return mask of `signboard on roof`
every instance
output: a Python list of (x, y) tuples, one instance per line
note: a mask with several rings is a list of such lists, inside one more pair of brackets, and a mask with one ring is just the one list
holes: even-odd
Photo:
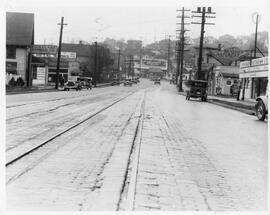
[(264, 57), (260, 58), (254, 59), (250, 62), (251, 61), (245, 61), (240, 63), (240, 68), (244, 68), (248, 67), (257, 66), (268, 65), (268, 57)]
[(64, 58), (76, 59), (76, 52), (61, 52), (61, 57)]
[(31, 48), (32, 55), (33, 54), (46, 54), (53, 55), (57, 54), (58, 47), (55, 45), (33, 45)]

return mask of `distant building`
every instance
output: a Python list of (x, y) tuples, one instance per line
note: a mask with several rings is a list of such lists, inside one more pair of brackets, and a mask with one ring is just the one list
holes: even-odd
[(143, 71), (143, 76), (147, 78), (157, 78), (157, 77), (161, 78), (165, 78), (167, 70), (167, 60), (163, 59), (158, 59), (152, 58), (145, 56), (140, 60), (142, 61), (141, 63)]
[(19, 76), (24, 80), (28, 87), (32, 85), (32, 79), (30, 69), (31, 62), (30, 61), (30, 51), (31, 47), (34, 43), (34, 14), (30, 13), (7, 12), (6, 15), (6, 66), (7, 84), (13, 76), (16, 80)]
[(210, 89), (214, 95), (220, 94), (221, 95), (231, 95), (235, 92), (233, 92), (233, 88), (234, 86), (238, 86), (239, 82), (239, 67), (237, 66), (216, 66), (214, 69), (214, 77), (212, 80), (212, 85), (209, 87), (212, 87), (212, 89)]

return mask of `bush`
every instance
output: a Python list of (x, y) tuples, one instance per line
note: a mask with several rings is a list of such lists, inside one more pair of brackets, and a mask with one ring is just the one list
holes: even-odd
[(25, 82), (24, 81), (21, 77), (19, 77), (16, 82), (17, 86), (22, 86), (20, 87), (24, 86)]
[(8, 85), (13, 87), (16, 86), (16, 82), (13, 76), (8, 83)]

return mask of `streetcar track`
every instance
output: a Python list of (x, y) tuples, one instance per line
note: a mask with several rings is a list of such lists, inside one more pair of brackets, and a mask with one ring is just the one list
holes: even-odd
[[(121, 190), (119, 200), (117, 204), (117, 211), (121, 210), (120, 209), (120, 206), (123, 200), (124, 196), (124, 191), (127, 187), (126, 208), (126, 210), (132, 211), (134, 207), (136, 188), (137, 179), (138, 173), (139, 161), (141, 144), (142, 132), (143, 122), (144, 118), (145, 98), (146, 93), (145, 91), (144, 96), (140, 110), (140, 114), (136, 127), (135, 131), (131, 148), (129, 154), (129, 156), (125, 172), (122, 189)], [(132, 165), (131, 170), (131, 173), (130, 170), (130, 165)], [(130, 175), (130, 179), (128, 179), (129, 173)], [(132, 164), (131, 163), (132, 160)]]
[(40, 144), (25, 152), (15, 158), (12, 159), (5, 164), (6, 168), (7, 167), (13, 164), (19, 160), (25, 157), (43, 146), (47, 144), (53, 140), (67, 132), (83, 123), (92, 118), (98, 114), (106, 110), (119, 102), (136, 93), (136, 91), (131, 93), (121, 98), (114, 101), (110, 104), (102, 108), (81, 121), (76, 123), (68, 128), (58, 133)]
[[(14, 105), (6, 106), (7, 109), (12, 108), (23, 106), (33, 105), (37, 104), (41, 104), (45, 102), (51, 102), (63, 100), (67, 100), (76, 98), (77, 100), (78, 96), (71, 96), (73, 97), (61, 98), (53, 99), (44, 101), (40, 102), (42, 101), (39, 101), (28, 103)], [(103, 93), (95, 94), (85, 94), (78, 97), (82, 98), (80, 97), (92, 96), (96, 97), (104, 94), (107, 94), (107, 92), (101, 92)]]

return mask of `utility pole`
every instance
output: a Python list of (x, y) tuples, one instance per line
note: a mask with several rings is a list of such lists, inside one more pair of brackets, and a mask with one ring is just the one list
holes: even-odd
[(170, 71), (170, 37), (171, 39), (172, 35), (167, 35), (168, 37), (168, 48), (167, 63), (167, 75), (169, 75)]
[(129, 61), (129, 66), (128, 77), (128, 79), (131, 74), (131, 56), (130, 54)]
[[(182, 9), (183, 10), (177, 10), (182, 12), (181, 16), (176, 16), (179, 18), (181, 18), (181, 29), (179, 30), (180, 32), (178, 51), (178, 58), (182, 61), (178, 60), (178, 65), (177, 67), (179, 71), (179, 69), (179, 63), (180, 65), (180, 73), (179, 86), (178, 91), (181, 92), (183, 91), (182, 86), (182, 78), (183, 74), (184, 52), (184, 46), (189, 44), (185, 44), (185, 35), (184, 35), (186, 31), (190, 31), (186, 29), (185, 30), (185, 25), (189, 24), (191, 23), (185, 23), (185, 18), (190, 18), (189, 16), (185, 16), (185, 11), (191, 11), (189, 10), (185, 10), (183, 6)], [(179, 75), (179, 72), (178, 70), (177, 72)]]
[(119, 47), (118, 54), (118, 76), (117, 78), (119, 81), (120, 77), (120, 58), (121, 52), (120, 54), (121, 51)]
[(193, 15), (192, 18), (194, 17), (198, 17), (201, 18), (201, 23), (197, 22), (192, 22), (192, 24), (200, 24), (201, 26), (200, 43), (199, 52), (199, 56), (197, 64), (198, 69), (197, 72), (197, 78), (198, 80), (202, 80), (203, 79), (202, 74), (202, 60), (203, 48), (204, 32), (205, 34), (204, 27), (206, 25), (214, 25), (214, 23), (206, 23), (206, 18), (216, 18), (213, 16), (209, 16), (206, 14), (217, 14), (214, 12), (212, 12), (211, 7), (208, 7), (206, 12), (206, 7), (199, 7), (198, 6), (197, 11), (192, 11), (192, 13), (200, 14), (202, 15), (198, 16)]
[(256, 55), (257, 45), (257, 36), (258, 24), (259, 18), (260, 18), (258, 13), (254, 13), (253, 16), (253, 21), (254, 23), (254, 18), (256, 15), (256, 22), (255, 20), (256, 26), (255, 33), (255, 37), (254, 52), (254, 59), (256, 59)]
[(98, 49), (97, 40), (95, 43), (95, 51), (94, 66), (94, 87), (96, 87), (97, 72), (97, 55)]
[(61, 18), (61, 23), (58, 23), (58, 25), (61, 25), (60, 30), (59, 44), (58, 49), (57, 67), (56, 70), (56, 83), (55, 88), (58, 89), (59, 81), (59, 70), (61, 55), (61, 49), (62, 39), (63, 25), (67, 25), (68, 24), (64, 24), (64, 17)]
[(132, 54), (131, 59), (131, 63), (132, 75), (132, 79), (134, 79), (134, 58)]
[(140, 54), (140, 78), (142, 75), (142, 42), (141, 40)]

